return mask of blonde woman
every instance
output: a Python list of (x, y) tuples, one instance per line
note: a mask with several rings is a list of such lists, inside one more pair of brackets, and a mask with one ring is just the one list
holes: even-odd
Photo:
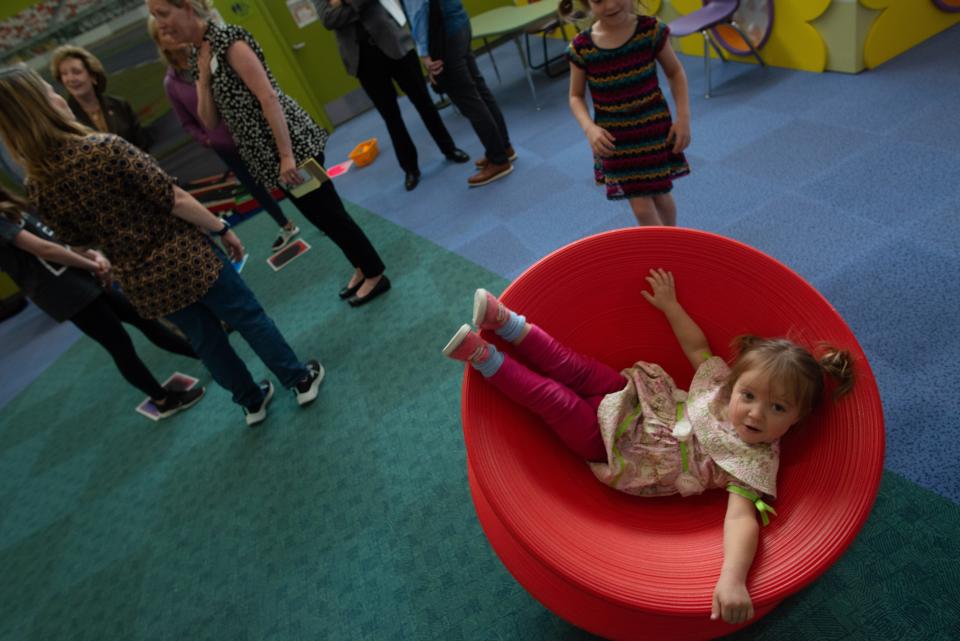
[(234, 260), (243, 257), (243, 245), (229, 225), (209, 212), (159, 168), (154, 159), (114, 134), (92, 133), (75, 120), (64, 99), (36, 73), (24, 67), (0, 69), (0, 135), (28, 174), (28, 196), (33, 209), (54, 229), (60, 241), (75, 247), (99, 246), (112, 261), (113, 273), (139, 315), (145, 318), (165, 317), (185, 332), (197, 354), (217, 382), (232, 393), (234, 401), (243, 407), (248, 425), (262, 423), (274, 391), (271, 381), (255, 382), (226, 337), (221, 320), (235, 328), (285, 387), (293, 390), (301, 406), (315, 400), (325, 371), (317, 360), (300, 361), (211, 236), (216, 236)]
[(213, 130), (206, 130), (197, 112), (197, 96), (196, 87), (189, 69), (189, 46), (174, 43), (160, 36), (155, 20), (151, 16), (148, 20), (148, 31), (156, 44), (160, 54), (167, 64), (167, 70), (163, 80), (165, 93), (182, 127), (198, 143), (214, 151), (254, 198), (280, 227), (279, 233), (271, 248), (274, 253), (284, 248), (301, 230), (286, 217), (279, 205), (268, 191), (253, 178), (239, 154), (235, 143), (226, 125), (222, 123)]
[(89, 51), (79, 46), (65, 45), (55, 50), (51, 60), (51, 73), (53, 78), (64, 86), (69, 95), (67, 103), (78, 121), (97, 131), (113, 133), (147, 151), (151, 143), (130, 104), (125, 99), (105, 94), (107, 77), (101, 61)]
[(312, 158), (323, 165), (327, 132), (316, 124), (295, 100), (283, 93), (266, 64), (262, 50), (251, 34), (239, 26), (221, 24), (211, 20), (210, 0), (147, 0), (147, 5), (161, 36), (192, 47), (191, 70), (197, 79), (198, 112), (206, 129), (212, 129), (225, 122), (238, 146), (244, 162), (256, 179), (268, 188), (280, 186), (300, 212), (331, 238), (354, 267), (354, 271), (339, 295), (353, 306), (364, 305), (391, 288), (383, 262), (367, 236), (345, 209), (331, 181), (327, 180), (320, 187), (298, 197), (291, 192), (292, 187), (303, 183), (297, 166)]

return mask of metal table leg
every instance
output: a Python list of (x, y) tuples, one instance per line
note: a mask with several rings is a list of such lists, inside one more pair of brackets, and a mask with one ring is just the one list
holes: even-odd
[(520, 42), (520, 35), (518, 34), (514, 36), (513, 40), (517, 48), (521, 61), (531, 92), (536, 110), (539, 111), (541, 108), (538, 102), (536, 91), (531, 72), (521, 43)]

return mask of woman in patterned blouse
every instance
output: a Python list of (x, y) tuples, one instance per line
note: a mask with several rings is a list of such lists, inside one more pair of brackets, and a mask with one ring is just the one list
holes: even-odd
[(211, 242), (210, 234), (218, 236), (234, 260), (243, 257), (243, 245), (227, 223), (213, 215), (165, 174), (151, 157), (116, 135), (92, 132), (75, 120), (65, 100), (34, 72), (24, 67), (0, 69), (0, 135), (28, 174), (28, 194), (32, 207), (55, 231), (60, 241), (75, 247), (99, 246), (112, 262), (114, 275), (139, 315), (145, 318), (165, 317), (185, 332), (198, 356), (218, 383), (233, 393), (233, 400), (244, 408), (248, 426), (263, 422), (274, 387), (269, 381), (255, 382), (241, 359), (232, 348), (220, 322), (226, 321), (245, 339), (284, 386), (295, 391), (300, 406), (315, 400), (324, 370), (317, 360), (301, 363), (221, 250)]
[(198, 112), (206, 128), (213, 129), (222, 121), (226, 123), (247, 166), (256, 179), (268, 188), (281, 186), (301, 212), (337, 244), (354, 267), (354, 272), (339, 296), (354, 306), (363, 305), (390, 288), (390, 282), (384, 274), (384, 264), (366, 235), (346, 211), (330, 180), (325, 180), (319, 188), (297, 197), (290, 190), (303, 181), (297, 166), (312, 158), (322, 165), (327, 135), (296, 102), (280, 89), (266, 63), (261, 48), (249, 32), (238, 26), (219, 24), (210, 19), (211, 5), (210, 0), (147, 0), (148, 7), (162, 36), (195, 47), (190, 64), (197, 80)]

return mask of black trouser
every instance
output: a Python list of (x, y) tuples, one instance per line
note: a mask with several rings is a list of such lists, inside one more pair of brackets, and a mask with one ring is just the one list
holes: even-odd
[(399, 163), (404, 172), (418, 173), (417, 150), (402, 119), (394, 79), (416, 108), (423, 122), (439, 148), (446, 156), (455, 150), (455, 143), (436, 109), (427, 89), (416, 52), (412, 50), (399, 60), (391, 59), (378, 48), (365, 39), (361, 39), (357, 78), (386, 124)]
[(279, 205), (273, 198), (269, 190), (264, 187), (253, 178), (239, 153), (214, 150), (228, 168), (233, 171), (238, 181), (249, 190), (250, 194), (275, 221), (281, 227), (285, 227), (289, 222)]
[(504, 164), (508, 162), (507, 148), (510, 144), (508, 131), (503, 116), (478, 67), (470, 46), (472, 34), (469, 25), (454, 35), (447, 34), (444, 49), (442, 85), (449, 98), (469, 121), (484, 147), (486, 157), (492, 164)]
[(136, 327), (153, 343), (164, 350), (181, 355), (197, 358), (189, 343), (168, 329), (160, 321), (143, 319), (123, 295), (113, 290), (107, 290), (101, 295), (69, 319), (85, 334), (102, 345), (111, 355), (125, 380), (155, 400), (165, 399), (166, 392), (136, 353), (132, 340), (121, 323), (128, 323)]
[[(369, 278), (378, 276), (384, 272), (385, 267), (379, 255), (366, 235), (345, 209), (335, 189), (331, 180), (327, 180), (317, 189), (299, 198), (287, 192), (288, 197), (302, 214), (329, 237), (341, 250), (349, 261), (355, 268), (359, 268), (365, 277)], [(314, 158), (322, 165), (325, 157), (321, 154)]]

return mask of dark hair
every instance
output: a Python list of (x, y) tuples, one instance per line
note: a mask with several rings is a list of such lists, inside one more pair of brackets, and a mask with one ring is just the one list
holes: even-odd
[(826, 381), (827, 376), (834, 382), (832, 397), (837, 399), (850, 391), (854, 383), (853, 358), (848, 351), (838, 349), (824, 343), (818, 346), (819, 359), (809, 350), (787, 339), (764, 339), (749, 334), (734, 338), (732, 345), (735, 355), (730, 374), (721, 390), (719, 398), (729, 399), (734, 385), (743, 373), (749, 370), (758, 370), (766, 372), (780, 385), (800, 409), (802, 417), (806, 416), (820, 404), (827, 386)]
[(19, 223), (22, 218), (22, 211), (26, 206), (25, 201), (19, 196), (9, 191), (0, 184), (0, 215), (14, 222)]

